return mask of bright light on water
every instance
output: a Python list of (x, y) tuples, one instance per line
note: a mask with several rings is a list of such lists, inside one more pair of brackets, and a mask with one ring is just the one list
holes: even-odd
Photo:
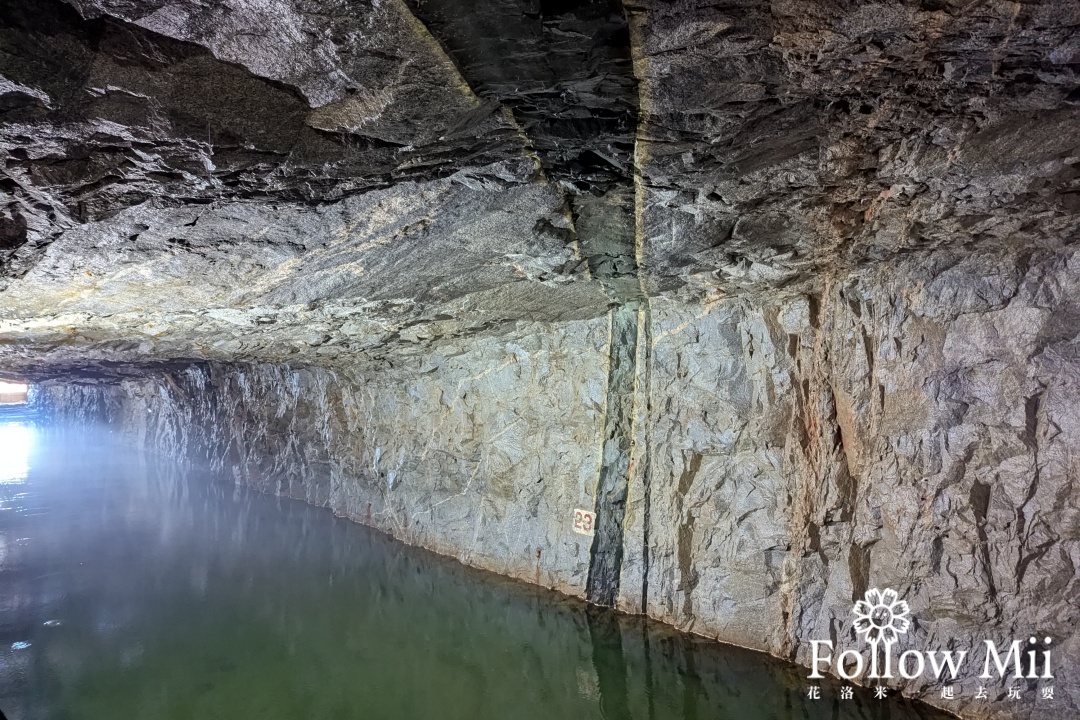
[(25, 393), (28, 389), (28, 385), (25, 383), (17, 383), (2, 381), (0, 381), (0, 394), (11, 393)]
[(28, 470), (30, 455), (34, 439), (32, 430), (28, 425), (12, 423), (0, 425), (0, 484), (16, 483), (25, 480)]
[(856, 686), (851, 699), (840, 700), (841, 684), (825, 677), (816, 701), (807, 696), (806, 669), (654, 625), (642, 618), (589, 609), (583, 603), (458, 564), (297, 500), (269, 496), (134, 453), (98, 433), (52, 432), (30, 423), (0, 423), (4, 439), (32, 432), (31, 468), (25, 484), (0, 484), (0, 708), (11, 720), (101, 720), (207, 718), (278, 720), (341, 718), (468, 720), (713, 720), (789, 720), (944, 720), (944, 716)]

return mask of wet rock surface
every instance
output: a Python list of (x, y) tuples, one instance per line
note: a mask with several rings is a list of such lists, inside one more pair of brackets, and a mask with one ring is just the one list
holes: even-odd
[[(729, 3), (371, 2), (277, 0), (213, 3), (83, 0), (2, 5), (0, 32), (0, 371), (43, 381), (42, 405), (69, 417), (92, 411), (178, 457), (193, 452), (236, 480), (305, 499), (464, 561), (807, 664), (811, 638), (857, 650), (850, 606), (868, 587), (895, 587), (911, 605), (915, 624), (898, 648), (959, 648), (1035, 634), (1054, 636), (1057, 673), (1053, 702), (1025, 684), (1023, 699), (973, 700), (975, 678), (965, 674), (961, 700), (942, 701), (935, 684), (905, 682), (904, 691), (971, 717), (1070, 718), (1080, 712), (1077, 578), (1077, 363), (1080, 202), (1080, 2)], [(594, 538), (569, 532), (573, 508), (597, 510)]]

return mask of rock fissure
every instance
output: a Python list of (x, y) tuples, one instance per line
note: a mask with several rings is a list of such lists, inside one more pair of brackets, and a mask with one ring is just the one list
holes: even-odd
[(610, 334), (606, 398), (601, 450), (600, 471), (595, 493), (596, 529), (589, 553), (590, 557), (586, 593), (590, 602), (615, 608), (619, 596), (624, 538), (623, 525), (627, 500), (633, 437), (633, 426), (636, 397), (639, 307), (628, 303), (613, 310), (610, 317)]

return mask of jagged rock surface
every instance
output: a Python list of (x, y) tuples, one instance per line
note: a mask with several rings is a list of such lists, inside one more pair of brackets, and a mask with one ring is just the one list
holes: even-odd
[[(543, 328), (511, 340), (488, 339), (372, 376), (266, 366), (194, 368), (158, 379), (46, 388), (43, 401), (67, 414), (85, 407), (177, 458), (206, 457), (231, 479), (297, 497), (482, 567), (586, 597), (597, 567), (583, 538), (570, 532), (570, 510), (592, 506), (604, 465), (629, 460), (623, 519), (618, 528), (617, 605), (703, 634), (807, 663), (809, 639), (833, 639), (838, 651), (862, 648), (852, 628), (851, 604), (870, 587), (896, 587), (913, 607), (915, 627), (898, 648), (975, 648), (1035, 633), (1055, 638), (1055, 701), (1007, 702), (1004, 685), (990, 685), (992, 703), (972, 700), (981, 666), (973, 662), (961, 679), (967, 700), (943, 705), (968, 717), (1068, 718), (1077, 712), (1080, 607), (1076, 603), (1080, 527), (1075, 503), (1076, 449), (1080, 440), (1080, 354), (1076, 345), (1080, 255), (1039, 253), (1022, 266), (1015, 258), (958, 256), (858, 272), (830, 285), (821, 296), (794, 296), (765, 303), (744, 297), (703, 306), (656, 300), (648, 317), (649, 344), (639, 349), (629, 453), (612, 441), (608, 416), (610, 326), (602, 319)], [(901, 685), (908, 694), (941, 704), (938, 684), (921, 681)]]
[[(219, 239), (232, 261), (296, 280), (311, 267), (290, 262), (322, 235), (325, 214), (341, 217), (369, 272), (401, 274), (391, 296), (406, 313), (385, 313), (368, 283), (313, 282), (307, 302), (330, 308), (326, 334), (333, 340), (343, 324), (333, 306), (361, 307), (363, 320), (391, 327), (376, 345), (415, 345), (403, 328), (432, 324), (429, 336), (458, 335), (515, 321), (601, 315), (609, 304), (669, 293), (695, 303), (742, 292), (820, 291), (825, 276), (915, 253), (961, 248), (974, 252), (1064, 247), (1078, 234), (1079, 3), (747, 3), (735, 5), (633, 4), (624, 9), (596, 0), (577, 7), (489, 1), (477, 26), (455, 2), (424, 3), (412, 12), (399, 3), (271, 2), (214, 4), (43, 0), (32, 7), (10, 1), (0, 16), (3, 177), (0, 231), (3, 353), (9, 370), (44, 373), (97, 363), (190, 360), (287, 361), (326, 365), (329, 344), (265, 342), (263, 318), (273, 309), (285, 327), (309, 322), (286, 298), (239, 292), (254, 281), (241, 270), (232, 280), (233, 293), (188, 294), (182, 319), (165, 298), (126, 291), (131, 322), (106, 322), (76, 309), (54, 278), (117, 312), (115, 282), (167, 263), (176, 277), (202, 277), (208, 261), (200, 246)], [(510, 295), (463, 310), (424, 303), (431, 281), (424, 269), (460, 259), (438, 241), (466, 227), (470, 269), (505, 267), (503, 276), (476, 285), (478, 299), (496, 282)], [(426, 241), (406, 266), (380, 266), (395, 240), (350, 223), (385, 195), (424, 199), (427, 216), (383, 202), (383, 224), (413, 221), (406, 236)], [(443, 191), (449, 182), (493, 197), (486, 209)], [(266, 223), (282, 227), (277, 257), (264, 257)], [(56, 332), (21, 359), (17, 348), (44, 328)], [(346, 331), (339, 342), (352, 363), (359, 349)], [(536, 194), (527, 204), (498, 196), (506, 191)], [(165, 337), (144, 329), (145, 321), (175, 328)], [(242, 319), (224, 327), (208, 317), (225, 313)], [(487, 227), (471, 226), (484, 211), (494, 215)], [(577, 280), (567, 299), (561, 280)]]
[(90, 422), (106, 420), (124, 429), (138, 445), (153, 447), (180, 461), (192, 458), (235, 481), (333, 508), (335, 512), (475, 565), (580, 595), (589, 569), (589, 538), (564, 532), (567, 507), (589, 506), (599, 466), (600, 421), (604, 411), (607, 322), (603, 319), (560, 326), (513, 339), (477, 339), (373, 375), (279, 366), (194, 366), (153, 379), (75, 386), (46, 386), (40, 403), (59, 412)]
[[(465, 561), (805, 663), (810, 638), (855, 648), (849, 606), (868, 586), (895, 586), (911, 603), (917, 622), (904, 647), (958, 647), (1038, 633), (1054, 636), (1059, 670), (1055, 700), (941, 702), (931, 685), (909, 682), (904, 691), (977, 718), (1072, 718), (1080, 711), (1077, 478), (1080, 178), (1080, 2), (909, 2), (569, 3), (486, 0), (471, 23), (472, 3), (310, 0), (198, 3), (181, 0), (44, 0), (34, 6), (0, 1), (0, 371), (46, 381), (40, 402), (60, 415), (97, 414), (178, 457), (199, 453), (232, 478), (306, 499)], [(598, 509), (601, 525), (593, 544), (568, 530), (573, 507)]]

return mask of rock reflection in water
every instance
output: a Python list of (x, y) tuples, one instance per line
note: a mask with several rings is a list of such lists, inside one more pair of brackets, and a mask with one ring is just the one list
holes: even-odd
[(880, 702), (860, 690), (854, 700), (839, 701), (839, 686), (826, 684), (819, 702), (806, 699), (806, 671), (758, 654), (682, 635), (664, 626), (587, 607), (554, 594), (462, 566), (304, 504), (204, 480), (178, 467), (158, 467), (144, 457), (113, 446), (105, 433), (81, 435), (41, 430), (31, 450), (27, 471), (18, 483), (0, 484), (0, 707), (10, 720), (154, 718), (298, 719), (551, 718), (747, 718), (931, 718), (929, 709), (893, 701)]

